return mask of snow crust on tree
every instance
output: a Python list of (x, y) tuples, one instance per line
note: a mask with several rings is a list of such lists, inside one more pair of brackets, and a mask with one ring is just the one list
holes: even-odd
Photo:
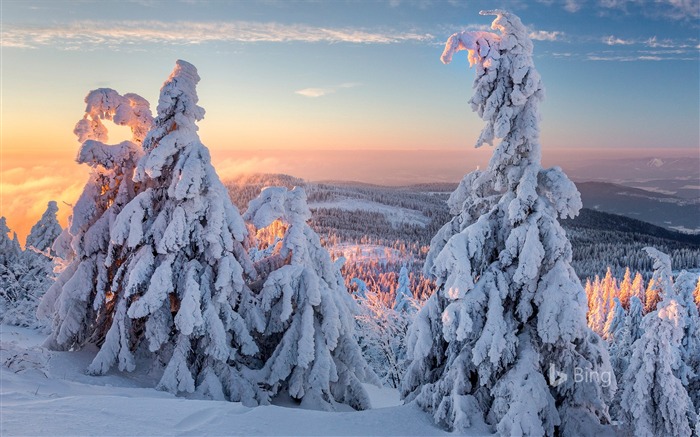
[(632, 346), (633, 352), (622, 382), (621, 408), (624, 420), (635, 436), (682, 435), (691, 435), (691, 426), (696, 420), (696, 412), (684, 384), (687, 384), (688, 369), (684, 359), (683, 343), (688, 315), (687, 309), (672, 288), (672, 281), (670, 259), (667, 255), (653, 248), (646, 248), (647, 253), (654, 258), (654, 277), (660, 287), (661, 300), (656, 309), (645, 316), (642, 325), (644, 333)]
[[(114, 292), (110, 289), (122, 279), (120, 269), (106, 262), (115, 253), (110, 240), (110, 229), (120, 211), (134, 196), (138, 188), (132, 179), (136, 163), (142, 153), (140, 145), (146, 131), (151, 127), (152, 117), (146, 100), (135, 94), (121, 95), (113, 89), (101, 88), (89, 92), (85, 99), (86, 105), (85, 115), (75, 126), (74, 132), (82, 144), (75, 161), (91, 166), (89, 178), (79, 198), (74, 206), (69, 225), (56, 239), (52, 250), (66, 260), (66, 264), (54, 283), (44, 296), (37, 311), (39, 317), (52, 319), (52, 331), (45, 344), (49, 349), (68, 350), (79, 348), (89, 342), (102, 342), (106, 336), (105, 325), (118, 311), (115, 307)], [(101, 120), (111, 120), (116, 124), (130, 126), (133, 139), (112, 146), (103, 142), (108, 140), (108, 131)]]
[(246, 359), (258, 352), (245, 317), (245, 308), (253, 299), (244, 277), (254, 277), (255, 273), (241, 243), (247, 232), (244, 222), (212, 166), (209, 151), (199, 140), (196, 123), (203, 118), (204, 111), (197, 103), (196, 86), (200, 79), (194, 66), (178, 59), (174, 70), (161, 89), (157, 116), (143, 143), (145, 153), (139, 161), (133, 177), (140, 190), (124, 207), (108, 229), (113, 249), (104, 263), (117, 272), (109, 287), (115, 309), (102, 346), (89, 368), (90, 373), (103, 374), (116, 365), (122, 370), (131, 371), (136, 366), (134, 350), (165, 366), (157, 387), (174, 393), (198, 391), (204, 395), (255, 404), (255, 389), (246, 375)]
[[(311, 216), (303, 188), (268, 187), (261, 192), (258, 198), (252, 200), (244, 217), (260, 230), (277, 220), (283, 220), (288, 226), (275, 257), (286, 261), (267, 275), (259, 295), (263, 315), (256, 324), (263, 364), (258, 379), (272, 397), (285, 393), (308, 408), (335, 410), (337, 403), (345, 403), (358, 410), (370, 408), (369, 398), (361, 382), (379, 383), (363, 357), (355, 336), (355, 320), (358, 310), (352, 297), (347, 291), (338, 265), (333, 263), (328, 252), (321, 245), (319, 237), (307, 223)], [(261, 399), (265, 404), (270, 399)]]
[[(486, 170), (469, 173), (448, 201), (455, 216), (433, 239), (425, 268), (436, 280), (438, 288), (418, 314), (408, 333), (408, 355), (411, 360), (401, 391), (406, 401), (414, 401), (431, 413), (435, 421), (443, 427), (461, 432), (484, 421), (502, 435), (540, 434), (551, 435), (596, 435), (609, 420), (607, 405), (615, 389), (614, 378), (608, 385), (596, 380), (588, 384), (575, 384), (573, 376), (576, 368), (588, 373), (612, 372), (607, 351), (601, 339), (586, 326), (586, 295), (571, 265), (572, 249), (557, 218), (574, 217), (582, 206), (577, 188), (559, 168), (542, 169), (539, 136), (539, 104), (544, 94), (540, 78), (532, 62), (532, 45), (526, 28), (515, 15), (502, 11), (481, 12), (497, 16), (491, 27), (499, 32), (461, 32), (450, 36), (441, 59), (448, 63), (457, 51), (468, 50), (470, 64), (477, 67), (471, 106), (486, 123), (475, 146), (500, 140)], [(546, 378), (550, 366), (569, 376), (568, 381), (549, 387)]]

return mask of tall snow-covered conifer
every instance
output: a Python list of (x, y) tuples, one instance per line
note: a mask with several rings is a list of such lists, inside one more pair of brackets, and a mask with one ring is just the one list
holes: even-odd
[(334, 410), (336, 403), (345, 403), (356, 409), (370, 409), (369, 398), (361, 382), (379, 382), (363, 357), (355, 336), (355, 316), (358, 312), (354, 300), (345, 287), (339, 266), (333, 263), (328, 252), (321, 245), (320, 238), (306, 222), (311, 218), (304, 190), (298, 187), (290, 191), (283, 187), (270, 187), (263, 190), (258, 198), (251, 201), (245, 216), (258, 229), (265, 228), (277, 220), (283, 220), (288, 226), (278, 252), (272, 255), (277, 261), (275, 267), (264, 280), (260, 294), (263, 313), (256, 326), (264, 365), (260, 372), (260, 382), (268, 389), (271, 397), (283, 392), (310, 408)]
[(46, 209), (41, 218), (31, 229), (26, 242), (27, 250), (31, 247), (39, 251), (44, 251), (51, 248), (52, 244), (61, 233), (62, 229), (58, 222), (56, 214), (58, 211), (58, 207), (56, 201), (49, 201)]
[(204, 109), (197, 105), (196, 86), (200, 79), (194, 66), (178, 59), (174, 70), (161, 89), (156, 118), (144, 141), (144, 155), (139, 162), (133, 179), (140, 184), (139, 193), (124, 207), (111, 228), (111, 240), (115, 248), (113, 254), (128, 253), (128, 257), (111, 256), (105, 261), (108, 266), (118, 267), (111, 289), (116, 310), (104, 343), (89, 369), (93, 373), (104, 373), (118, 362), (120, 369), (131, 370), (135, 365), (130, 344), (135, 344), (165, 365), (158, 387), (175, 393), (199, 391), (206, 396), (255, 404), (255, 391), (245, 373), (244, 360), (258, 350), (250, 334), (243, 312), (252, 298), (243, 276), (256, 274), (241, 244), (247, 233), (245, 224), (212, 166), (209, 152), (199, 139), (196, 122), (204, 117)]
[[(539, 139), (539, 105), (544, 92), (532, 59), (532, 45), (526, 28), (517, 16), (501, 11), (481, 13), (497, 16), (491, 27), (500, 33), (463, 32), (450, 36), (441, 60), (447, 64), (458, 50), (468, 50), (470, 63), (478, 69), (471, 106), (487, 122), (476, 146), (501, 138), (487, 169), (467, 174), (449, 200), (451, 208), (457, 216), (434, 236), (425, 271), (436, 278), (438, 289), (417, 315), (408, 335), (410, 365), (401, 388), (405, 400), (414, 400), (433, 415), (435, 421), (448, 429), (463, 430), (486, 423), (502, 435), (595, 435), (609, 418), (606, 406), (616, 383), (605, 384), (600, 380), (578, 385), (574, 380), (575, 368), (583, 372), (611, 372), (608, 354), (601, 339), (586, 326), (586, 295), (571, 265), (572, 248), (556, 217), (575, 217), (582, 205), (577, 189), (559, 168), (542, 169)], [(547, 379), (552, 369), (570, 376), (567, 381)]]
[[(148, 101), (135, 94), (122, 95), (111, 89), (103, 88), (89, 92), (85, 99), (87, 105), (84, 118), (76, 124), (74, 132), (82, 143), (76, 161), (91, 166), (90, 175), (81, 195), (74, 206), (70, 224), (54, 243), (54, 250), (65, 252), (66, 243), (70, 240), (70, 251), (58, 254), (70, 260), (43, 298), (37, 312), (39, 316), (53, 319), (52, 333), (45, 343), (52, 349), (67, 350), (80, 347), (89, 342), (100, 343), (104, 340), (109, 321), (113, 318), (114, 306), (112, 283), (120, 281), (117, 267), (105, 264), (112, 250), (110, 243), (110, 229), (120, 211), (135, 194), (137, 189), (132, 179), (137, 161), (141, 155), (141, 143), (152, 122)], [(104, 144), (108, 139), (108, 129), (101, 121), (112, 120), (115, 124), (130, 126), (132, 133), (132, 140), (113, 145)]]

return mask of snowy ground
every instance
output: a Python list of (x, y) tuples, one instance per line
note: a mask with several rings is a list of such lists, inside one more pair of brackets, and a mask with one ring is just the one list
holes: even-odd
[(374, 410), (331, 413), (278, 406), (249, 408), (237, 403), (181, 398), (147, 387), (154, 382), (145, 374), (128, 375), (113, 373), (98, 378), (82, 373), (91, 359), (91, 352), (51, 352), (40, 347), (45, 336), (32, 330), (2, 325), (0, 332), (0, 436), (21, 435), (241, 435), (245, 436), (300, 435), (328, 436), (339, 435), (445, 435), (449, 434), (433, 426), (429, 416), (413, 405), (401, 405), (396, 390), (368, 387)]

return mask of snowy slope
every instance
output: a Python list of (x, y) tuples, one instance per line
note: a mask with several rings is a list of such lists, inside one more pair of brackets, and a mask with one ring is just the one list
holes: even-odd
[(154, 379), (144, 374), (124, 375), (116, 372), (100, 377), (86, 376), (83, 372), (91, 358), (91, 352), (52, 352), (39, 347), (45, 337), (35, 331), (3, 325), (0, 329), (0, 419), (0, 435), (243, 435), (247, 436), (282, 435), (448, 435), (435, 427), (428, 416), (414, 405), (399, 405), (398, 394), (393, 390), (368, 387), (375, 410), (331, 413), (278, 406), (249, 408), (238, 403), (180, 398), (148, 387)]

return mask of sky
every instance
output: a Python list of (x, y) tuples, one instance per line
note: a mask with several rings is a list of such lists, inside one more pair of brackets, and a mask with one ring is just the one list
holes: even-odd
[[(535, 45), (535, 61), (548, 95), (542, 107), (542, 140), (545, 163), (560, 165), (583, 156), (661, 154), (700, 155), (700, 4), (695, 0), (664, 0), (362, 1), (118, 1), (0, 0), (1, 47), (0, 96), (0, 213), (23, 239), (50, 199), (58, 200), (63, 225), (85, 182), (88, 169), (73, 162), (79, 145), (71, 130), (84, 113), (84, 97), (92, 88), (109, 87), (123, 93), (134, 92), (150, 100), (154, 112), (160, 88), (179, 58), (198, 67), (200, 104), (207, 112), (199, 131), (203, 143), (211, 149), (214, 165), (223, 179), (240, 172), (284, 172), (311, 180), (340, 179), (393, 184), (459, 180), (463, 174), (487, 162), (491, 148), (472, 148), (483, 124), (468, 105), (473, 77), (463, 53), (447, 66), (438, 61), (446, 40), (455, 31), (488, 29), (493, 18), (478, 15), (479, 10), (501, 8), (516, 13), (530, 29)], [(128, 128), (110, 125), (110, 144), (129, 138)]]

